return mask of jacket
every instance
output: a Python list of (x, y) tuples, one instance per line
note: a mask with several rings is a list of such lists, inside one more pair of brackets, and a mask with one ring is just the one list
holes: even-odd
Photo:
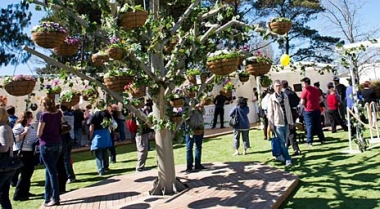
[(267, 117), (269, 121), (270, 122), (276, 126), (285, 126), (285, 118), (286, 116), (287, 121), (289, 125), (294, 125), (288, 96), (284, 93), (283, 92), (285, 110), (286, 114), (284, 117), (284, 113), (279, 102), (276, 97), (276, 93), (273, 93), (269, 98), (268, 102)]
[(235, 111), (237, 111), (238, 115), (238, 123), (234, 128), (234, 129), (241, 130), (249, 130), (250, 126), (249, 119), (248, 120), (249, 107), (247, 106), (244, 107), (236, 106), (229, 112), (230, 117), (235, 114)]

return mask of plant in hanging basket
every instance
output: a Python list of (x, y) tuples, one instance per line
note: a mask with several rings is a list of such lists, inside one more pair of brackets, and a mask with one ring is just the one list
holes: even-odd
[(260, 76), (264, 75), (269, 72), (270, 69), (272, 64), (272, 60), (267, 56), (266, 56), (259, 52), (257, 52), (257, 55), (250, 57), (245, 59), (243, 63), (244, 64), (246, 65), (246, 69), (248, 73), (254, 76)]
[(54, 53), (58, 55), (65, 56), (71, 56), (77, 53), (77, 52), (79, 48), (80, 43), (80, 39), (73, 37), (67, 37), (60, 46), (54, 48)]
[(261, 76), (260, 79), (260, 84), (261, 86), (267, 88), (265, 87), (269, 87), (272, 83), (272, 81), (268, 76), (264, 75), (265, 76)]
[(205, 96), (207, 97), (203, 97), (201, 100), (201, 104), (205, 106), (213, 104), (213, 98), (209, 96)]
[(46, 22), (44, 21), (39, 24), (41, 25), (35, 26), (32, 30), (32, 40), (38, 45), (45, 48), (54, 48), (60, 46), (63, 42), (67, 36), (67, 32), (65, 28), (63, 27), (58, 23), (50, 22)]
[(131, 102), (131, 103), (134, 107), (140, 109), (138, 108), (143, 108), (144, 106), (144, 98), (136, 98), (138, 99), (133, 99)]
[(77, 91), (73, 90), (67, 90), (62, 92), (59, 99), (59, 103), (60, 101), (61, 105), (63, 105), (70, 108), (71, 107), (79, 103), (80, 99), (80, 97), (81, 93)]
[(183, 111), (182, 107), (176, 107), (178, 108), (173, 108), (173, 110), (171, 118), (170, 118), (172, 122), (176, 123), (180, 123), (182, 121), (183, 117), (182, 117), (183, 115)]
[(232, 52), (225, 50), (221, 50), (210, 54), (208, 56), (206, 65), (211, 72), (217, 75), (221, 75), (222, 76), (227, 75), (237, 70), (239, 64), (239, 60), (240, 54), (237, 52)]
[(138, 98), (146, 96), (146, 88), (148, 84), (149, 80), (147, 78), (141, 77), (143, 78), (138, 78), (132, 82), (125, 86), (124, 90), (130, 93), (133, 97)]
[(184, 100), (185, 94), (183, 90), (179, 88), (175, 88), (168, 96), (168, 99), (171, 106), (177, 108), (182, 107), (184, 104)]
[(196, 84), (197, 83), (196, 78), (196, 76), (201, 74), (201, 71), (199, 69), (195, 68), (193, 69), (189, 69), (186, 71), (186, 75), (189, 82), (193, 84)]
[(60, 86), (58, 84), (59, 79), (57, 82), (53, 82), (53, 85), (46, 85), (45, 90), (46, 93), (49, 98), (53, 100), (55, 99), (55, 95), (58, 94), (60, 94), (62, 90)]
[(197, 85), (193, 85), (192, 84), (188, 85), (185, 85), (184, 87), (186, 96), (190, 98), (194, 98), (195, 96), (195, 94), (198, 90), (199, 89)]
[(231, 98), (232, 96), (232, 91), (234, 88), (234, 86), (232, 82), (228, 80), (226, 80), (224, 85), (223, 87), (226, 97)]
[(144, 25), (148, 17), (148, 12), (143, 9), (141, 5), (133, 6), (127, 5), (129, 4), (126, 4), (120, 9), (119, 24), (124, 30), (129, 30), (140, 27)]
[(109, 44), (107, 51), (106, 49), (106, 54), (111, 58), (115, 60), (120, 60), (124, 57), (125, 53), (125, 49), (124, 42), (126, 41), (122, 41), (118, 38), (114, 36), (109, 39), (110, 46)]
[(30, 94), (33, 91), (36, 84), (36, 79), (34, 76), (30, 75), (17, 75), (15, 76), (6, 76), (4, 79), (4, 88), (10, 95), (17, 96), (22, 96)]
[(109, 61), (109, 57), (105, 52), (101, 52), (101, 51), (97, 53), (92, 55), (91, 57), (92, 61), (93, 62), (95, 66), (103, 66), (104, 63)]
[(271, 31), (278, 34), (283, 35), (287, 33), (288, 33), (292, 26), (291, 20), (287, 18), (282, 17), (278, 17), (276, 18), (272, 18), (269, 23), (269, 27)]
[(240, 82), (241, 82), (243, 83), (248, 81), (250, 76), (250, 74), (245, 70), (244, 70), (240, 72), (239, 71), (238, 75)]
[(86, 88), (86, 89), (82, 91), (81, 95), (82, 95), (83, 100), (87, 101), (96, 99), (99, 95), (98, 91), (94, 88), (90, 87), (91, 88)]
[(112, 69), (107, 72), (104, 76), (104, 80), (103, 78), (104, 83), (109, 89), (118, 93), (122, 93), (125, 89), (124, 89), (126, 85), (130, 84), (133, 80), (135, 73), (136, 72), (132, 70), (127, 68), (121, 69), (115, 68), (117, 69)]

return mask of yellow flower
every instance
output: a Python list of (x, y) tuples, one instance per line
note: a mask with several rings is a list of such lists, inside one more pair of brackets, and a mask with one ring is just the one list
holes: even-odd
[(120, 42), (123, 44), (127, 43), (126, 42), (124, 39)]

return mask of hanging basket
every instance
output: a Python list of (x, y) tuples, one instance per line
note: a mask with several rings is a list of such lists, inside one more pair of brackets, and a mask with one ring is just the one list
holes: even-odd
[(178, 108), (182, 107), (184, 104), (184, 100), (183, 98), (179, 98), (177, 99), (173, 99), (170, 101), (170, 105), (173, 107)]
[(187, 75), (187, 78), (189, 82), (193, 84), (197, 84), (196, 75)]
[(188, 91), (186, 94), (188, 98), (194, 98), (196, 94), (195, 95), (195, 91)]
[(245, 76), (239, 75), (239, 81), (243, 83), (249, 81), (249, 76)]
[(108, 55), (105, 55), (93, 54), (91, 58), (92, 58), (92, 62), (93, 62), (95, 66), (103, 66), (104, 63), (109, 61), (109, 59)]
[(57, 93), (58, 95), (62, 92), (60, 90), (59, 92), (49, 93), (48, 92), (46, 96), (51, 99), (54, 100), (55, 100), (55, 97)]
[(232, 96), (232, 91), (230, 90), (224, 90), (225, 94), (225, 95), (227, 98), (231, 98)]
[(289, 32), (292, 26), (292, 23), (288, 21), (279, 21), (277, 22), (273, 22), (269, 23), (269, 27), (271, 31), (280, 35), (283, 35)]
[(32, 39), (35, 43), (36, 44), (44, 48), (55, 48), (63, 44), (64, 41), (67, 36), (67, 34), (58, 32), (33, 32), (32, 35)]
[(196, 129), (198, 130), (194, 130), (194, 135), (200, 135), (204, 134), (204, 129)]
[(122, 93), (124, 91), (124, 87), (133, 81), (133, 77), (129, 76), (120, 76), (116, 77), (111, 77), (105, 78), (103, 79), (104, 83), (108, 89), (109, 89), (118, 93)]
[(80, 99), (80, 95), (73, 95), (70, 101), (61, 101), (61, 105), (63, 105), (69, 108), (73, 106), (74, 106), (79, 103)]
[(180, 123), (182, 120), (182, 115), (180, 116), (171, 116), (170, 118), (172, 122), (176, 123)]
[(121, 13), (119, 25), (125, 30), (129, 30), (140, 27), (144, 25), (148, 17), (148, 12), (144, 11), (131, 11), (122, 14)]
[(210, 97), (209, 99), (205, 99), (200, 102), (205, 106), (207, 106), (213, 104), (213, 101)]
[(19, 81), (13, 81), (9, 83), (4, 86), (5, 90), (11, 95), (16, 96), (24, 96), (29, 94), (32, 93), (36, 84), (36, 81), (34, 80), (21, 80)]
[(54, 53), (61, 56), (71, 56), (77, 53), (77, 52), (79, 48), (79, 44), (70, 45), (65, 42), (63, 42), (62, 45), (59, 46), (54, 48)]
[(111, 58), (115, 60), (119, 60), (123, 59), (124, 55), (124, 49), (122, 48), (108, 48), (106, 52), (110, 59)]
[(82, 92), (82, 99), (85, 101), (91, 101), (89, 100), (94, 99), (98, 97), (99, 95), (99, 94), (96, 90), (96, 92), (85, 94)]
[(146, 96), (146, 86), (140, 86), (136, 88), (134, 88), (132, 89), (131, 94), (133, 97), (138, 98)]
[(211, 72), (215, 74), (216, 75), (224, 76), (229, 74), (235, 71), (238, 67), (239, 62), (239, 58), (230, 58), (228, 59), (223, 59), (207, 62), (207, 66)]
[(252, 75), (255, 76), (262, 76), (266, 74), (270, 71), (271, 67), (271, 64), (269, 63), (259, 63), (255, 62), (255, 63), (248, 64), (246, 67), (247, 72)]

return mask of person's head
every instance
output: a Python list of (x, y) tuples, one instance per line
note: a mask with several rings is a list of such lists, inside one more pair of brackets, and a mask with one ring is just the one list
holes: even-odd
[(7, 111), (4, 107), (0, 107), (0, 124), (9, 124), (8, 115)]
[(273, 85), (270, 85), (267, 90), (268, 94), (273, 94), (274, 93), (274, 89)]
[(319, 88), (320, 87), (320, 83), (318, 82), (316, 82), (312, 85), (315, 85), (313, 86)]
[(33, 120), (33, 113), (30, 111), (23, 111), (19, 116), (18, 121), (17, 119), (16, 124), (21, 123), (22, 126), (25, 126), (30, 124)]
[(88, 110), (92, 109), (92, 107), (89, 103), (89, 105), (86, 105), (86, 109)]
[(328, 90), (329, 89), (334, 88), (334, 84), (331, 82), (330, 81), (327, 85)]
[(15, 114), (15, 107), (11, 105), (9, 106), (7, 106), (6, 110), (9, 116), (11, 116)]
[(340, 77), (335, 77), (334, 76), (333, 81), (335, 85), (339, 84), (340, 79), (338, 78)]
[(253, 92), (257, 92), (257, 88), (255, 86), (253, 89)]
[(61, 105), (60, 108), (63, 112), (65, 112), (69, 111), (69, 108), (66, 106), (65, 105)]
[(282, 80), (281, 83), (282, 84), (282, 88), (286, 89), (286, 87), (287, 89), (289, 85), (287, 80)]
[(225, 94), (224, 90), (220, 90), (219, 93), (220, 95), (224, 95)]
[(44, 97), (41, 99), (41, 103), (40, 103), (44, 111), (52, 112), (56, 112), (57, 110), (57, 106), (56, 108), (55, 104), (54, 100), (53, 100), (48, 97)]
[(304, 87), (310, 86), (310, 82), (311, 82), (309, 78), (307, 77), (303, 77), (305, 78), (301, 79), (302, 85)]
[(371, 84), (370, 81), (365, 81), (363, 85), (364, 87), (365, 88), (369, 88)]
[(282, 90), (282, 85), (280, 81), (281, 80), (276, 80), (273, 82), (274, 90), (276, 93), (280, 93)]
[(80, 109), (79, 104), (77, 104), (73, 106), (74, 111), (75, 110), (79, 110)]
[(246, 107), (247, 105), (247, 101), (248, 99), (243, 97), (239, 97), (238, 99), (238, 103), (240, 107)]

